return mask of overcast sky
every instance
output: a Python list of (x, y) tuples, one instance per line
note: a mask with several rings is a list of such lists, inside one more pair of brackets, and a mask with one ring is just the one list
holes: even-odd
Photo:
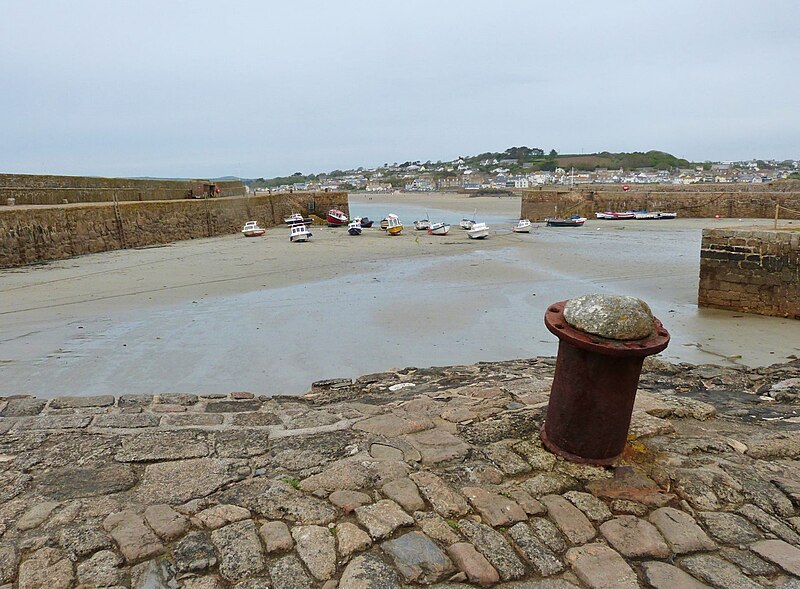
[(75, 0), (0, 0), (0, 172), (159, 177), (275, 176), (415, 160), (442, 160), (520, 145), (567, 152), (661, 150), (696, 161), (760, 158), (800, 159), (800, 1), (552, 1), (510, 0), (363, 1)]

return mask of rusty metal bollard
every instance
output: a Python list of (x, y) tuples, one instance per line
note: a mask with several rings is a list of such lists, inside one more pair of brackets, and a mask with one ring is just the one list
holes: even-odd
[(599, 465), (610, 465), (619, 457), (625, 446), (644, 357), (663, 351), (669, 343), (670, 335), (643, 301), (632, 297), (601, 295), (588, 295), (551, 305), (545, 313), (545, 325), (559, 340), (558, 354), (545, 423), (540, 432), (541, 439), (548, 450), (572, 462)]

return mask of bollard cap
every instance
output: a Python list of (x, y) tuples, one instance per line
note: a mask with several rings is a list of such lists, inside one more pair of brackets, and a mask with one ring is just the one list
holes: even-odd
[(563, 312), (564, 318), (569, 325), (581, 331), (608, 339), (620, 341), (640, 340), (654, 335), (654, 317), (648, 305), (640, 299), (630, 296), (595, 294), (590, 294), (566, 301)]

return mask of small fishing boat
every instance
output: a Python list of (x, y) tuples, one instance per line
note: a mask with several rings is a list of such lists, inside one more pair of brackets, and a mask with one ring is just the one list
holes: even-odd
[(265, 232), (264, 228), (259, 227), (256, 221), (247, 221), (242, 230), (241, 231), (245, 237), (256, 237), (263, 236)]
[(388, 227), (388, 218), (385, 218), (380, 221), (380, 229), (384, 231), (386, 231)]
[(656, 220), (668, 220), (677, 218), (677, 212), (656, 212), (652, 214), (654, 214)]
[(474, 239), (483, 239), (487, 237), (489, 233), (488, 227), (486, 223), (482, 222), (473, 222), (472, 227), (468, 230), (468, 234), (469, 238)]
[(576, 215), (572, 217), (568, 218), (546, 218), (545, 221), (547, 226), (552, 227), (578, 227), (583, 226), (587, 219)]
[(635, 219), (635, 213), (632, 211), (619, 212), (613, 211), (606, 211), (604, 212), (596, 212), (595, 214), (597, 219), (608, 220), (628, 220)]
[(374, 221), (365, 216), (366, 217), (357, 218), (362, 228), (371, 228), (373, 225)]
[(387, 218), (387, 231), (389, 235), (397, 235), (401, 233), (404, 227), (398, 216), (393, 214), (389, 214)]
[(431, 224), (428, 230), (428, 234), (433, 235), (447, 235), (450, 229), (450, 225), (444, 222), (439, 222)]
[(415, 230), (427, 230), (431, 228), (431, 223), (429, 219), (422, 219), (418, 220), (415, 220), (414, 223)]
[(345, 213), (338, 209), (330, 209), (326, 216), (326, 220), (329, 226), (342, 226), (348, 224), (348, 218)]
[(462, 218), (459, 225), (461, 229), (466, 230), (470, 230), (475, 223), (476, 223), (475, 218), (476, 213), (478, 209), (475, 209), (472, 219)]
[(362, 227), (359, 221), (357, 219), (348, 224), (348, 233), (354, 236), (361, 235), (362, 231)]
[(304, 223), (298, 223), (290, 226), (290, 242), (298, 241), (299, 242), (303, 242), (307, 241), (312, 235), (308, 228)]
[(531, 220), (526, 219), (520, 219), (518, 223), (512, 230), (513, 232), (518, 233), (530, 233), (532, 226)]
[(284, 219), (284, 223), (288, 225), (292, 225), (300, 223), (304, 224), (309, 225), (313, 223), (313, 219), (309, 217), (304, 217), (299, 213), (295, 213), (293, 212), (290, 216)]

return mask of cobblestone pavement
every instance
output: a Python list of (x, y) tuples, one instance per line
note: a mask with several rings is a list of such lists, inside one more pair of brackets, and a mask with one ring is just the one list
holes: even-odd
[(0, 589), (57, 589), (73, 587), (296, 589), (388, 589), (419, 586), (453, 589), (482, 586), (522, 589), (701, 588), (800, 587), (800, 361), (758, 369), (673, 365), (651, 358), (645, 363), (625, 454), (614, 469), (568, 463), (546, 451), (538, 439), (546, 408), (555, 360), (542, 358), (444, 368), (412, 369), (316, 383), (305, 397), (266, 398), (247, 393), (220, 395), (167, 394), (55, 398), (48, 402), (24, 396), (0, 398)]

